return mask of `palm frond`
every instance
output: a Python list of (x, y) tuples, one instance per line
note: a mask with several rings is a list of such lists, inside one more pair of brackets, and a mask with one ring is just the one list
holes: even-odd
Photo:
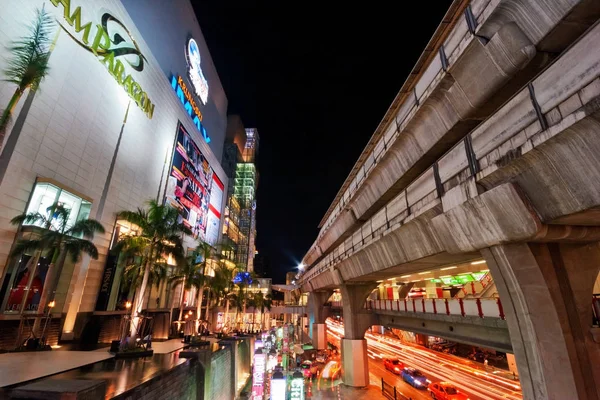
[(65, 233), (73, 236), (77, 236), (81, 235), (85, 237), (93, 238), (96, 233), (105, 233), (105, 229), (101, 223), (95, 220), (91, 219), (83, 219), (76, 222), (73, 226), (68, 229)]
[(52, 17), (42, 9), (38, 9), (35, 21), (30, 27), (29, 35), (14, 41), (8, 49), (12, 56), (8, 61), (8, 67), (4, 72), (5, 76), (5, 80), (17, 84), (22, 91), (29, 87), (36, 89), (41, 81), (47, 74), (49, 70), (48, 62), (51, 39), (50, 37), (54, 27), (54, 21)]
[(45, 243), (39, 239), (35, 239), (27, 240), (23, 239), (18, 241), (11, 252), (11, 256), (16, 256), (24, 253), (36, 251), (40, 250), (44, 250), (46, 247)]
[(47, 221), (46, 217), (38, 212), (33, 213), (28, 213), (19, 215), (11, 219), (11, 224), (15, 225), (28, 224), (40, 224), (45, 225)]
[(93, 259), (98, 259), (99, 254), (98, 250), (94, 244), (90, 241), (85, 239), (72, 238), (69, 240), (65, 241), (64, 248), (68, 253), (74, 263), (78, 262), (82, 253), (86, 253)]
[(138, 211), (121, 211), (117, 213), (117, 217), (133, 224), (134, 224), (143, 229), (147, 224), (147, 219), (148, 219), (146, 211), (142, 209), (138, 208)]

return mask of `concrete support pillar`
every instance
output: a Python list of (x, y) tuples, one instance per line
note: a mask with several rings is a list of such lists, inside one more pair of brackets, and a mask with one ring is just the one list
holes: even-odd
[(308, 299), (307, 308), (309, 320), (309, 336), (312, 338), (314, 346), (319, 349), (326, 348), (326, 336), (324, 347), (319, 347), (319, 341), (316, 334), (320, 331), (315, 330), (315, 324), (325, 325), (325, 319), (329, 316), (330, 307), (325, 307), (325, 304), (333, 293), (333, 290), (326, 290), (328, 291), (312, 292), (310, 293)]
[(403, 299), (407, 298), (411, 290), (414, 285), (414, 282), (410, 282), (403, 284), (399, 289), (399, 299), (403, 300)]
[(438, 298), (437, 287), (438, 289), (438, 284), (434, 282), (428, 281), (426, 283), (426, 292), (427, 298), (434, 298), (432, 299)]
[(341, 348), (342, 366), (342, 373), (344, 384), (349, 386), (358, 387), (364, 387), (369, 385), (368, 355), (367, 354), (367, 343), (365, 339), (347, 339), (343, 338), (341, 341), (342, 350)]
[(600, 348), (593, 340), (591, 329), (592, 320), (591, 297), (594, 283), (600, 267), (600, 244), (542, 243), (518, 243), (496, 246), (482, 250), (498, 289), (507, 321), (525, 399), (583, 399), (588, 400), (600, 398)]
[(343, 284), (341, 288), (343, 308), (344, 332), (344, 337), (342, 340), (342, 373), (344, 384), (355, 387), (361, 387), (368, 386), (369, 380), (367, 348), (366, 341), (364, 337), (366, 330), (376, 323), (376, 319), (374, 315), (364, 308), (364, 302), (372, 291), (377, 287), (377, 283), (366, 283), (355, 285)]
[(314, 347), (319, 350), (323, 350), (327, 348), (326, 324), (322, 323), (313, 323), (313, 329), (312, 342)]

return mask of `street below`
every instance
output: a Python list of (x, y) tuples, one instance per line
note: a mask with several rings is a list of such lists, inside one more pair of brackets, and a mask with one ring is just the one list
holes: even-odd
[[(517, 400), (523, 398), (519, 382), (508, 371), (488, 366), (484, 366), (469, 360), (431, 350), (421, 346), (406, 343), (394, 338), (370, 332), (366, 332), (365, 336), (368, 345), (369, 367), (371, 384), (381, 384), (381, 377), (388, 383), (396, 387), (398, 392), (407, 398), (416, 399), (423, 399), (430, 398), (429, 392), (423, 389), (419, 390), (404, 382), (401, 377), (385, 369), (383, 362), (385, 358), (398, 358), (407, 367), (412, 367), (419, 370), (432, 382), (451, 382), (459, 390), (468, 395), (470, 400), (497, 400), (502, 399)], [(343, 324), (329, 319), (327, 323), (328, 331), (328, 340), (337, 347), (343, 334)]]

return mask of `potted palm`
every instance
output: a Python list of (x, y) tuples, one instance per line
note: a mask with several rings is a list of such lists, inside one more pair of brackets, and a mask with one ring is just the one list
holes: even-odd
[(183, 302), (185, 290), (189, 290), (193, 287), (197, 289), (196, 308), (196, 327), (195, 332), (197, 332), (200, 323), (204, 289), (207, 282), (207, 278), (205, 274), (210, 262), (213, 249), (208, 243), (202, 242), (196, 248), (191, 255), (181, 261), (178, 266), (177, 272), (169, 278), (169, 282), (174, 285), (181, 284), (183, 289), (180, 291), (179, 310), (178, 327), (182, 320), (184, 309)]
[[(141, 279), (134, 282), (137, 287), (134, 299), (132, 303), (129, 324), (129, 339), (134, 342), (139, 332), (141, 314), (146, 292), (152, 273), (157, 267), (165, 264), (165, 260), (170, 256), (177, 260), (182, 260), (183, 254), (182, 234), (192, 234), (189, 229), (179, 221), (179, 214), (177, 210), (166, 205), (160, 204), (154, 200), (149, 200), (147, 209), (140, 208), (136, 211), (122, 211), (118, 213), (118, 218), (135, 225), (139, 228), (138, 233), (134, 235), (125, 235), (120, 238), (116, 246), (116, 251), (129, 251), (137, 254), (137, 263), (140, 269)], [(125, 350), (128, 346), (123, 336), (121, 349)]]
[[(67, 256), (74, 263), (78, 262), (82, 254), (87, 254), (94, 259), (98, 259), (98, 251), (92, 240), (96, 233), (105, 233), (104, 229), (100, 222), (92, 219), (82, 219), (71, 223), (70, 218), (71, 210), (62, 204), (57, 202), (48, 207), (45, 214), (37, 212), (20, 214), (11, 220), (12, 225), (31, 225), (35, 226), (36, 235), (27, 239), (22, 239), (18, 241), (11, 254), (15, 256), (28, 252), (34, 253), (30, 276), (30, 281), (27, 287), (27, 291), (31, 286), (31, 281), (35, 275), (36, 269), (38, 264), (37, 260), (45, 253), (51, 261), (47, 271), (37, 309), (43, 314), (50, 300), (54, 301), (55, 294)], [(37, 317), (34, 323), (34, 331), (38, 330), (42, 319)], [(19, 312), (23, 313), (28, 294), (26, 292)]]

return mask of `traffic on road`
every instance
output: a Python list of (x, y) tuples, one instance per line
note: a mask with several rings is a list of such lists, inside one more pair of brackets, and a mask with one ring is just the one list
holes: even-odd
[[(482, 366), (469, 360), (448, 354), (442, 353), (420, 346), (404, 342), (398, 339), (368, 331), (365, 336), (368, 345), (369, 367), (372, 383), (380, 383), (382, 378), (387, 383), (396, 387), (400, 396), (414, 400), (431, 398), (446, 400), (517, 400), (523, 398), (519, 382), (505, 370)], [(328, 339), (334, 346), (338, 346), (343, 334), (343, 322), (327, 319)]]

